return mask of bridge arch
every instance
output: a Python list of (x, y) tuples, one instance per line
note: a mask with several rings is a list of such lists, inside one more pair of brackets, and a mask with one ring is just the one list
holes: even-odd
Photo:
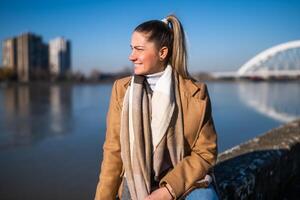
[(259, 72), (262, 73), (267, 73), (271, 71), (278, 71), (285, 72), (288, 74), (295, 72), (300, 73), (300, 40), (296, 40), (274, 46), (260, 53), (251, 59), (243, 65), (240, 68), (237, 72), (238, 76), (251, 75)]

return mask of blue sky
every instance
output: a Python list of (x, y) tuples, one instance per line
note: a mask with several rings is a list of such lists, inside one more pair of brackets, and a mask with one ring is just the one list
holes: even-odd
[(111, 1), (67, 0), (0, 0), (0, 40), (14, 36), (30, 31), (42, 36), (45, 42), (58, 36), (63, 36), (72, 41), (72, 59), (73, 69), (88, 73), (93, 69), (108, 72), (118, 71), (123, 68), (132, 66), (128, 59), (130, 51), (130, 39), (132, 31), (137, 25), (147, 20), (156, 19), (161, 19), (165, 16), (172, 13), (177, 15), (183, 24), (188, 38), (189, 60), (189, 68), (190, 72), (205, 71), (230, 71), (237, 70), (241, 65), (260, 52), (268, 48), (281, 43), (300, 39), (300, 1), (292, 0), (262, 0), (258, 1), (224, 0), (182, 1), (160, 0), (144, 1), (140, 0), (124, 1), (109, 0)]

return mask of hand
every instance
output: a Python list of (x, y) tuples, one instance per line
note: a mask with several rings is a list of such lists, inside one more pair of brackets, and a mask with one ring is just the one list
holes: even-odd
[(172, 196), (167, 189), (168, 188), (162, 187), (160, 188), (159, 188), (151, 193), (150, 195), (145, 198), (145, 200), (172, 200), (173, 198)]

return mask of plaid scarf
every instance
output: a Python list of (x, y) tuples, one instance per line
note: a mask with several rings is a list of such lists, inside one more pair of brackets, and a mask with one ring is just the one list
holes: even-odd
[(130, 85), (127, 89), (124, 99), (121, 120), (120, 140), (121, 144), (121, 156), (125, 170), (125, 174), (131, 198), (137, 200), (143, 199), (151, 193), (151, 182), (153, 179), (152, 174), (154, 174), (154, 180), (159, 181), (163, 172), (176, 165), (184, 156), (184, 140), (182, 112), (178, 83), (178, 74), (169, 64), (164, 73), (157, 82), (152, 96), (149, 86), (146, 81), (144, 76), (133, 76)]

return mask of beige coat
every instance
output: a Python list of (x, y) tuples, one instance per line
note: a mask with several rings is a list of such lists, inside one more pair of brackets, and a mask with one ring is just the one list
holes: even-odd
[[(206, 85), (202, 83), (196, 83), (189, 79), (185, 79), (179, 76), (179, 89), (182, 105), (184, 133), (184, 137), (186, 141), (185, 150), (186, 154), (184, 159), (171, 170), (161, 179), (160, 184), (167, 183), (171, 186), (177, 198), (179, 198), (185, 193), (193, 188), (196, 181), (201, 179), (206, 175), (208, 171), (215, 163), (217, 155), (217, 138), (211, 114), (211, 106), (207, 90)], [(120, 124), (123, 99), (127, 88), (130, 82), (130, 77), (126, 77), (115, 82), (113, 86), (109, 109), (107, 116), (107, 121), (106, 138), (103, 147), (103, 158), (99, 180), (96, 191), (95, 200), (115, 200), (118, 192), (122, 190), (122, 182), (124, 171), (120, 154)]]

